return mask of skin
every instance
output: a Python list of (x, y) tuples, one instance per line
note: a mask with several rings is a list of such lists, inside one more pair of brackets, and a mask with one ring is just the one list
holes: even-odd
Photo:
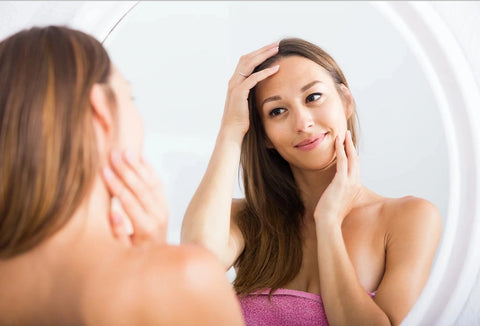
[[(221, 259), (227, 269), (232, 266), (244, 248), (243, 237), (235, 222), (236, 216), (245, 204), (243, 199), (231, 199), (242, 139), (249, 126), (247, 98), (250, 89), (257, 84), (257, 102), (267, 137), (267, 146), (275, 149), (289, 162), (306, 209), (305, 224), (302, 231), (303, 241), (303, 262), (298, 274), (285, 288), (321, 294), (328, 320), (331, 325), (399, 325), (417, 299), (427, 280), (441, 233), (441, 220), (437, 209), (428, 201), (414, 197), (388, 198), (376, 194), (362, 185), (359, 176), (359, 160), (345, 122), (354, 112), (354, 101), (346, 85), (336, 85), (326, 70), (310, 60), (296, 56), (281, 59), (265, 70), (252, 74), (254, 67), (276, 53), (278, 44), (272, 44), (242, 57), (230, 82), (222, 124), (210, 162), (204, 177), (187, 210), (182, 228), (182, 242), (187, 243), (198, 243), (208, 248)], [(324, 140), (309, 150), (297, 145), (319, 137)], [(375, 292), (373, 301), (368, 292)], [(250, 75), (246, 79), (238, 73)]]
[[(166, 243), (166, 229), (168, 212), (161, 184), (151, 167), (140, 157), (140, 153), (129, 148), (139, 149), (142, 142), (142, 124), (137, 110), (131, 99), (131, 91), (128, 84), (115, 68), (109, 81), (117, 97), (116, 117), (112, 115), (102, 85), (94, 85), (89, 98), (94, 111), (94, 123), (103, 169), (99, 169), (92, 190), (65, 227), (29, 252), (0, 262), (0, 325), (11, 325), (238, 325), (243, 325), (240, 309), (234, 293), (226, 278), (222, 267), (214, 256), (198, 246), (171, 246)], [(110, 203), (112, 195), (118, 196), (125, 211), (111, 211)], [(125, 226), (128, 222), (133, 232), (126, 232)], [(222, 302), (222, 310), (216, 309), (216, 302)]]

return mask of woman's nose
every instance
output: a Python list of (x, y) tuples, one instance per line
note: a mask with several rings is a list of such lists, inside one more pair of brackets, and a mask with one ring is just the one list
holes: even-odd
[(311, 127), (312, 127), (314, 123), (313, 120), (310, 110), (307, 108), (298, 108), (294, 111), (296, 111), (295, 118), (295, 131), (297, 132), (301, 132), (305, 131)]

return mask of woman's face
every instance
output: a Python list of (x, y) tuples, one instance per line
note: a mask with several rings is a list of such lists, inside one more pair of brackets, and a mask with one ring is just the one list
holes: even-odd
[(116, 147), (122, 150), (129, 150), (134, 154), (140, 155), (143, 143), (143, 123), (140, 114), (133, 101), (131, 86), (117, 69), (114, 67), (110, 78), (109, 83), (116, 97), (117, 105), (117, 113), (118, 117), (116, 123), (118, 130), (116, 136), (117, 140)]
[[(334, 145), (335, 137), (339, 136), (343, 141), (347, 127), (347, 119), (353, 112), (353, 100), (347, 88), (343, 84), (339, 90), (328, 72), (322, 67), (310, 60), (299, 56), (284, 57), (275, 63), (280, 65), (279, 71), (257, 85), (256, 96), (256, 101), (266, 134), (268, 147), (276, 149), (281, 156), (294, 168), (313, 170), (318, 170), (330, 166), (335, 159), (335, 150)], [(338, 92), (343, 92), (343, 98)]]

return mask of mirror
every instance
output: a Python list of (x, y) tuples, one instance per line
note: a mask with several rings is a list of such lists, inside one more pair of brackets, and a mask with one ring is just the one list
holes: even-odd
[[(179, 242), (179, 230), (183, 213), (202, 176), (214, 144), (223, 110), (227, 83), (240, 56), (261, 46), (287, 36), (299, 36), (320, 45), (335, 58), (344, 71), (356, 101), (360, 124), (360, 151), (362, 179), (366, 186), (383, 195), (395, 197), (410, 194), (426, 198), (435, 203), (445, 218), (449, 194), (449, 170), (445, 134), (435, 97), (414, 54), (394, 27), (369, 3), (316, 3), (294, 4), (281, 2), (272, 7), (270, 3), (206, 3), (140, 2), (111, 33), (105, 44), (115, 63), (131, 82), (136, 102), (145, 120), (145, 148), (147, 156), (161, 174), (172, 208), (169, 234), (171, 243)], [(237, 196), (242, 196), (240, 185), (235, 191)], [(246, 16), (248, 23), (241, 23)]]
[[(360, 151), (362, 180), (365, 185), (382, 195), (396, 197), (409, 194), (425, 198), (437, 205), (442, 216), (444, 230), (429, 282), (404, 324), (453, 324), (467, 299), (479, 269), (480, 223), (478, 196), (479, 174), (476, 169), (480, 156), (475, 144), (480, 140), (478, 128), (480, 95), (460, 49), (441, 19), (426, 4), (371, 2), (277, 2), (178, 2), (140, 2), (121, 20), (104, 42), (113, 60), (132, 84), (136, 101), (145, 121), (145, 149), (147, 158), (158, 171), (163, 181), (171, 208), (169, 242), (178, 244), (182, 215), (202, 176), (213, 148), (223, 109), (227, 83), (240, 55), (283, 37), (296, 36), (320, 45), (335, 58), (344, 71), (357, 104), (360, 123)], [(234, 196), (242, 196), (241, 186), (237, 186)]]

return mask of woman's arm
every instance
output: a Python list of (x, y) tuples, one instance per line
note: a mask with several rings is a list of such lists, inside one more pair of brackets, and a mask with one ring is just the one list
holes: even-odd
[(415, 200), (404, 207), (396, 216), (392, 216), (386, 237), (386, 263), (384, 276), (373, 300), (361, 286), (347, 252), (342, 234), (341, 223), (348, 212), (354, 199), (359, 194), (358, 158), (349, 134), (347, 134), (344, 148), (340, 141), (336, 140), (337, 162), (337, 174), (319, 201), (314, 214), (316, 225), (318, 248), (319, 270), (322, 297), (328, 319), (331, 325), (399, 325), (413, 305), (428, 278), (432, 261), (440, 235), (440, 221), (438, 213), (434, 206), (425, 201)]
[(402, 202), (400, 207), (395, 207), (390, 219), (386, 236), (386, 263), (384, 275), (376, 293), (375, 301), (387, 314), (394, 325), (399, 324), (406, 316), (418, 298), (428, 279), (434, 257), (441, 235), (441, 220), (440, 215), (436, 207), (428, 201), (422, 199), (411, 197)]
[(231, 222), (231, 211), (236, 209), (231, 207), (232, 203), (233, 185), (239, 161), (241, 144), (243, 135), (240, 131), (232, 130), (226, 128), (219, 132), (214, 150), (204, 176), (186, 211), (182, 225), (181, 242), (199, 244), (211, 250), (223, 264), (226, 269), (230, 267), (243, 249), (243, 239), (240, 231), (235, 223)]
[(250, 91), (257, 83), (278, 71), (278, 66), (270, 68), (251, 74), (256, 66), (278, 52), (278, 44), (272, 44), (242, 57), (229, 83), (228, 91), (222, 123), (211, 158), (204, 176), (185, 213), (182, 228), (182, 243), (194, 243), (199, 244), (211, 250), (222, 262), (226, 269), (230, 268), (243, 249), (244, 244), (242, 235), (232, 218), (232, 214), (239, 210), (238, 206), (232, 207), (233, 185), (239, 162), (242, 140), (249, 127), (249, 116), (247, 99)]

